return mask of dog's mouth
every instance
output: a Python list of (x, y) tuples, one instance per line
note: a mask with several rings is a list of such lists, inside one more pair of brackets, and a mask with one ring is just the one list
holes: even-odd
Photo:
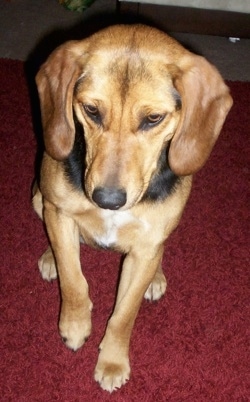
[(93, 186), (93, 181), (88, 174), (88, 169), (85, 178), (85, 189), (88, 197), (93, 204), (102, 209), (114, 210), (126, 210), (133, 207), (141, 202), (162, 202), (174, 191), (180, 179), (179, 177), (172, 172), (168, 164), (168, 154), (169, 144), (166, 144), (163, 148), (159, 157), (156, 170), (150, 177), (149, 181), (138, 180), (136, 185), (131, 186), (131, 183), (135, 183), (135, 177), (128, 174), (126, 185), (119, 185), (120, 180), (105, 180), (100, 184)]
[(126, 177), (119, 172), (119, 168), (112, 171), (98, 169), (90, 163), (90, 166), (86, 166), (85, 174), (83, 179), (84, 183), (85, 194), (92, 203), (99, 208), (116, 211), (119, 210), (126, 210), (136, 205), (143, 196), (146, 189), (146, 183), (139, 179), (128, 168), (126, 172)]

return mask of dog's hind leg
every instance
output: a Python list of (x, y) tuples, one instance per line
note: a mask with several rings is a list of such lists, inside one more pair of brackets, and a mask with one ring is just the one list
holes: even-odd
[(57, 272), (55, 259), (54, 255), (50, 246), (48, 248), (40, 258), (38, 261), (38, 265), (41, 275), (44, 280), (50, 281), (57, 278)]
[(37, 182), (35, 181), (32, 188), (32, 204), (35, 211), (37, 213), (41, 220), (43, 220), (43, 207), (44, 209), (43, 202), (43, 197), (38, 186)]
[[(49, 246), (48, 248), (40, 258), (38, 262), (39, 272), (40, 270), (41, 275), (44, 280), (50, 281), (57, 278), (57, 272), (54, 254), (53, 253), (51, 247)], [(38, 186), (37, 182), (34, 182), (32, 190), (32, 204), (35, 211), (37, 213), (41, 220), (43, 220), (43, 209), (44, 211), (43, 197)]]
[(152, 282), (151, 283), (148, 288), (144, 295), (144, 299), (151, 301), (156, 301), (158, 300), (165, 294), (167, 286), (167, 281), (165, 276), (162, 270), (162, 268), (161, 264), (160, 264)]

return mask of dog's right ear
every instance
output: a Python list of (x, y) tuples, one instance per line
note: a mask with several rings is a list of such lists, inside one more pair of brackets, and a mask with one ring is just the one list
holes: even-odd
[(70, 41), (59, 47), (50, 55), (48, 59), (41, 67), (36, 77), (36, 81), (40, 100), (42, 122), (43, 126), (45, 148), (47, 153), (53, 158), (57, 160), (62, 160), (66, 158), (72, 149), (74, 142), (75, 130), (74, 126), (72, 105), (74, 86), (78, 78), (81, 73), (80, 69), (79, 58), (83, 55), (85, 46), (83, 41)]

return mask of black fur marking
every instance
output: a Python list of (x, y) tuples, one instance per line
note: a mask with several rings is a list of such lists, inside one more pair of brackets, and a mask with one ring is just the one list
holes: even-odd
[(68, 181), (76, 188), (81, 191), (83, 191), (83, 180), (85, 168), (84, 162), (85, 160), (85, 145), (83, 128), (81, 124), (75, 119), (75, 140), (73, 148), (70, 154), (67, 159), (63, 162), (64, 168)]
[(165, 200), (168, 196), (172, 194), (180, 180), (180, 178), (173, 173), (170, 168), (168, 162), (168, 155), (169, 145), (163, 149), (160, 156), (158, 163), (158, 170), (152, 178), (146, 191), (141, 201), (161, 201)]
[(174, 88), (173, 87), (172, 93), (175, 100), (176, 105), (175, 105), (176, 110), (180, 110), (182, 107), (182, 102), (181, 97), (178, 91)]

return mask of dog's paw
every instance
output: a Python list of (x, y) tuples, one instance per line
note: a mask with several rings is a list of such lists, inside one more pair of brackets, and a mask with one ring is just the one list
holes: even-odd
[(122, 359), (117, 356), (119, 363), (106, 360), (102, 359), (102, 353), (101, 351), (99, 357), (95, 370), (94, 378), (100, 385), (102, 389), (107, 391), (111, 393), (118, 389), (122, 386), (129, 380), (130, 374), (130, 367), (128, 358)]
[(92, 304), (93, 303), (89, 302), (89, 309), (87, 309), (81, 314), (79, 314), (77, 319), (71, 315), (72, 316), (63, 316), (61, 315), (59, 323), (59, 331), (63, 341), (67, 347), (75, 351), (79, 349), (88, 339), (91, 333), (91, 316)]
[(62, 324), (59, 326), (62, 339), (66, 346), (74, 351), (78, 350), (88, 339), (90, 335), (91, 331), (91, 322), (85, 322), (84, 325), (82, 323), (76, 322), (71, 322), (69, 326), (62, 325)]
[(55, 260), (53, 253), (50, 247), (48, 247), (48, 248), (38, 261), (38, 265), (41, 275), (44, 280), (50, 281), (57, 278), (57, 272)]
[(144, 295), (144, 298), (150, 301), (154, 301), (158, 300), (165, 294), (167, 286), (167, 282), (165, 277), (163, 273), (161, 272), (157, 272), (153, 280), (149, 286), (147, 290)]

